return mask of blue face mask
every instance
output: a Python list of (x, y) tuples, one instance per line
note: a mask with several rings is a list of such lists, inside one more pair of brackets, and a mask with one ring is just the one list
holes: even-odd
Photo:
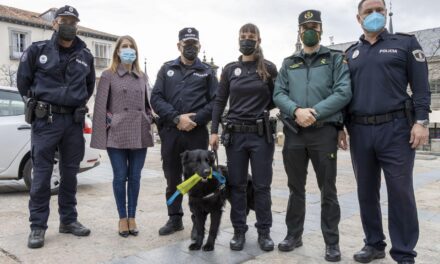
[(124, 48), (120, 49), (119, 57), (120, 57), (122, 63), (125, 64), (131, 64), (135, 61), (136, 57), (136, 52), (134, 49), (128, 48)]
[(363, 27), (366, 31), (371, 32), (378, 32), (384, 28), (385, 26), (386, 20), (385, 16), (380, 13), (374, 12), (369, 15), (363, 20)]

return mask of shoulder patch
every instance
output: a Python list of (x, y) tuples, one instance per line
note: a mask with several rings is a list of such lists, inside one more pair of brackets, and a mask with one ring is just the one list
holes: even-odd
[(407, 33), (397, 32), (394, 34), (398, 35), (410, 37), (415, 36), (414, 34)]
[(424, 54), (423, 50), (419, 49), (412, 51), (412, 53), (416, 61), (421, 62), (425, 62), (426, 60), (425, 54)]

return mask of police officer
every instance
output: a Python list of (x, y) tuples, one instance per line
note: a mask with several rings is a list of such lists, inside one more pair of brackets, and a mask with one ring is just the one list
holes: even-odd
[[(80, 163), (84, 155), (84, 140), (82, 128), (86, 111), (85, 105), (93, 93), (95, 81), (95, 75), (93, 57), (83, 41), (77, 37), (78, 12), (75, 8), (66, 5), (57, 10), (52, 25), (55, 31), (51, 39), (34, 43), (23, 53), (16, 78), (20, 95), (33, 98), (28, 99), (28, 115), (35, 115), (32, 125), (31, 136), (31, 156), (33, 168), (33, 181), (31, 186), (29, 207), (30, 213), (31, 231), (28, 241), (28, 248), (41, 248), (44, 244), (44, 237), (49, 215), (50, 185), (56, 149), (60, 155), (59, 165), (61, 177), (58, 197), (60, 220), (59, 233), (71, 233), (76, 236), (86, 236), (90, 235), (90, 230), (77, 221), (76, 201), (77, 175)], [(36, 102), (35, 110), (33, 104), (29, 102)]]
[(306, 10), (299, 15), (299, 33), (304, 46), (303, 50), (285, 59), (275, 85), (274, 100), (285, 119), (294, 126), (299, 127), (298, 131), (289, 130), (285, 125), (284, 130), (286, 138), (283, 151), (283, 158), (288, 180), (290, 194), (287, 208), (286, 221), (288, 232), (286, 237), (278, 246), (280, 251), (290, 251), (302, 245), (302, 237), (305, 214), (305, 188), (308, 164), (311, 159), (314, 168), (321, 193), (321, 227), (326, 246), (324, 258), (328, 261), (339, 261), (341, 258), (339, 246), (339, 235), (338, 226), (340, 218), (340, 208), (338, 203), (336, 185), (338, 132), (343, 124), (343, 116), (341, 111), (349, 102), (352, 95), (348, 68), (341, 52), (328, 49), (320, 44), (322, 29), (321, 12), (316, 10)]
[[(353, 256), (357, 262), (367, 263), (375, 259), (384, 258), (386, 245), (382, 225), (380, 202), (381, 168), (384, 173), (388, 194), (389, 230), (392, 246), (390, 254), (397, 263), (413, 263), (416, 256), (415, 248), (419, 234), (417, 212), (413, 186), (413, 168), (416, 148), (427, 141), (429, 133), (427, 126), (430, 108), (430, 92), (426, 59), (418, 42), (414, 36), (405, 34), (390, 34), (385, 28), (387, 11), (384, 0), (363, 0), (359, 2), (357, 19), (364, 32), (359, 41), (348, 49), (346, 53), (352, 79), (353, 97), (348, 109), (350, 122), (347, 127), (350, 135), (351, 151), (353, 166), (356, 177), (361, 216), (365, 236), (363, 249)], [(407, 94), (408, 83), (412, 91), (412, 97)]]
[[(209, 65), (201, 62), (197, 56), (200, 50), (199, 33), (195, 28), (189, 27), (180, 30), (177, 47), (181, 55), (176, 59), (165, 63), (158, 73), (151, 97), (151, 104), (154, 110), (159, 116), (158, 124), (161, 141), (161, 151), (164, 173), (167, 180), (166, 199), (170, 198), (176, 190), (176, 186), (182, 182), (182, 170), (180, 154), (186, 150), (199, 149), (208, 149), (208, 131), (206, 125), (211, 120), (212, 110), (212, 102), (218, 83), (215, 73)], [(183, 214), (182, 207), (182, 196), (179, 196), (168, 208), (169, 221), (159, 230), (159, 235), (168, 235), (183, 229), (182, 218)]]
[[(274, 150), (273, 131), (268, 131), (263, 127), (269, 127), (268, 110), (274, 108), (272, 97), (275, 79), (277, 75), (277, 68), (272, 62), (265, 60), (262, 52), (259, 28), (253, 24), (244, 24), (239, 31), (239, 37), (240, 51), (243, 55), (239, 57), (238, 61), (226, 65), (222, 73), (221, 80), (214, 104), (210, 143), (213, 149), (218, 149), (219, 138), (217, 134), (222, 115), (229, 98), (229, 109), (226, 117), (227, 123), (223, 136), (223, 143), (226, 149), (228, 172), (228, 185), (230, 189), (231, 201), (231, 211), (230, 216), (235, 231), (229, 247), (233, 250), (242, 250), (245, 242), (245, 234), (248, 229), (246, 222), (248, 168), (251, 163), (256, 216), (257, 220), (255, 225), (258, 231), (258, 242), (261, 249), (265, 251), (272, 251), (275, 245), (270, 236), (270, 230), (272, 223), (270, 186), (272, 182), (272, 165)], [(230, 140), (224, 140), (227, 134)]]

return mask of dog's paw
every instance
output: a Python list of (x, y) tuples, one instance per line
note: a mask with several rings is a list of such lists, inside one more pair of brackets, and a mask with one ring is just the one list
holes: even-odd
[(192, 243), (191, 245), (190, 243), (189, 250), (200, 250), (201, 248), (201, 244), (196, 243)]
[(203, 247), (203, 251), (213, 251), (214, 249), (214, 244), (206, 243)]

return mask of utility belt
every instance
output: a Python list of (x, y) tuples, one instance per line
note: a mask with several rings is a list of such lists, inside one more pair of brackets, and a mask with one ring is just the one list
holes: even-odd
[(53, 123), (53, 113), (60, 114), (73, 114), (73, 118), (76, 123), (83, 123), (85, 120), (85, 116), (88, 112), (88, 108), (86, 106), (76, 107), (70, 107), (64, 106), (54, 105), (41, 101), (39, 101), (33, 98), (26, 99), (26, 105), (25, 118), (26, 122), (31, 124), (36, 118), (41, 119), (47, 118), (48, 123)]
[(358, 124), (367, 125), (378, 125), (386, 123), (391, 121), (397, 118), (406, 118), (407, 116), (406, 111), (403, 109), (395, 111), (379, 115), (363, 116), (359, 116), (351, 115), (350, 118), (350, 122)]
[(255, 124), (241, 124), (237, 122), (227, 121), (223, 124), (222, 122), (223, 130), (221, 137), (222, 144), (226, 147), (230, 146), (232, 144), (232, 140), (231, 133), (257, 133), (260, 137), (265, 136), (268, 144), (272, 143), (274, 139), (274, 135), (276, 132), (277, 122), (276, 118), (269, 117), (269, 113), (265, 110), (264, 117), (255, 121)]

